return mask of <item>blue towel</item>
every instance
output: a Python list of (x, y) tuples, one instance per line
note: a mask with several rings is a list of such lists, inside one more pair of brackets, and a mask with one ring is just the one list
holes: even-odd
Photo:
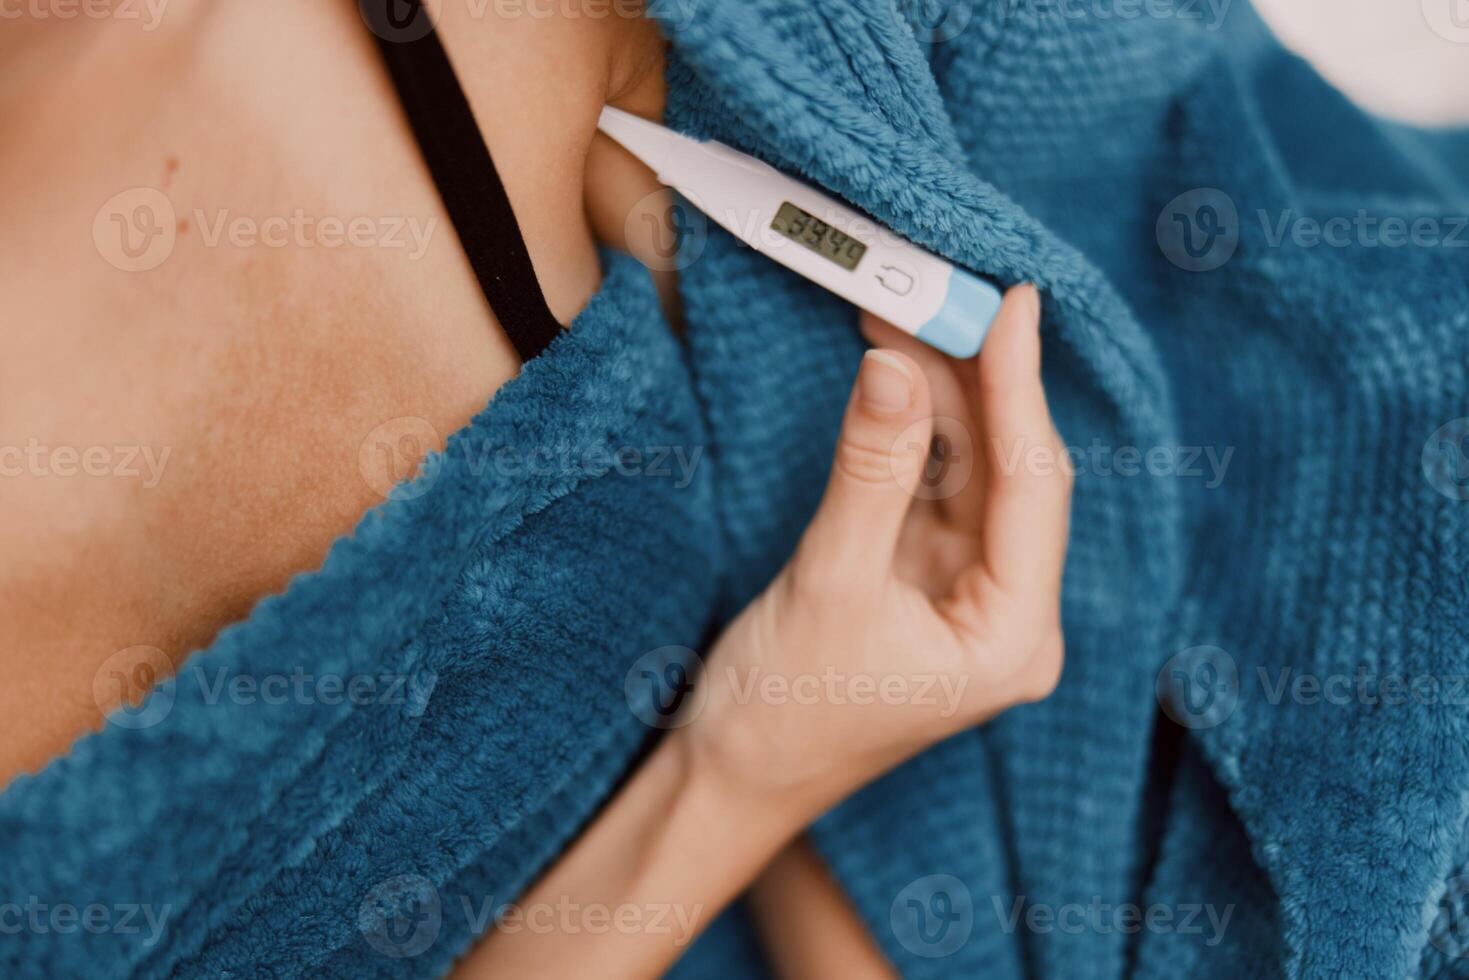
[[(1469, 522), (1469, 232), (1469, 138), (1378, 122), (1351, 105), (1277, 44), (1242, 1), (1214, 22), (1203, 4), (1128, 5), (901, 0), (656, 2), (674, 48), (669, 119), (678, 129), (727, 141), (833, 190), (919, 243), (1005, 282), (1034, 281), (1043, 289), (1047, 394), (1079, 468), (1063, 603), (1069, 662), (1055, 697), (945, 742), (867, 788), (820, 820), (812, 835), (887, 956), (909, 977), (1441, 976), (1465, 974), (1469, 777), (1464, 532)], [(591, 307), (410, 484), (334, 547), (324, 564), (225, 632), (147, 703), (0, 796), (0, 964), (6, 977), (437, 976), (591, 817), (650, 740), (627, 671), (652, 649), (696, 645), (771, 579), (815, 507), (861, 347), (851, 309), (713, 230), (685, 241), (702, 252), (681, 272), (688, 334), (671, 336), (642, 268), (616, 256)], [(211, 698), (221, 676), (258, 680), (303, 670), (316, 677), (402, 679), (402, 696), (352, 700)], [(697, 942), (673, 973), (686, 977), (761, 976), (764, 967), (737, 909)], [(7, 908), (106, 909), (112, 928), (11, 927)], [(1390, 218), (1416, 240), (1388, 245)]]

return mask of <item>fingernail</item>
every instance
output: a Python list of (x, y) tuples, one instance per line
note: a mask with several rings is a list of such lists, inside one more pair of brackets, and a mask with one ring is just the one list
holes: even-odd
[(859, 371), (858, 386), (860, 400), (866, 407), (885, 413), (893, 413), (909, 407), (912, 397), (913, 381), (906, 364), (892, 353), (884, 350), (869, 350), (865, 355)]

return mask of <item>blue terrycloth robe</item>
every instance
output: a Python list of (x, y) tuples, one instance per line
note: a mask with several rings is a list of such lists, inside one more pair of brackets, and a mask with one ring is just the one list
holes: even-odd
[[(1185, 16), (1121, 18), (1021, 0), (953, 4), (933, 45), (931, 9), (885, 0), (658, 2), (673, 48), (671, 123), (734, 144), (828, 187), (920, 243), (1006, 282), (1034, 280), (1044, 291), (1047, 393), (1070, 446), (1234, 449), (1222, 482), (1178, 473), (1126, 476), (1082, 466), (1063, 598), (1068, 664), (1056, 696), (937, 746), (825, 816), (813, 836), (883, 949), (905, 976), (1180, 977), (1469, 975), (1462, 935), (1469, 713), (1449, 689), (1467, 671), (1464, 536), (1469, 509), (1430, 467), (1436, 429), (1469, 413), (1469, 250), (1454, 247), (1304, 246), (1272, 234), (1282, 215), (1435, 217), (1444, 236), (1469, 208), (1469, 137), (1378, 123), (1353, 107), (1275, 43), (1243, 2), (1230, 7), (1221, 30)], [(690, 330), (677, 341), (663, 324), (644, 272), (627, 258), (609, 259), (606, 285), (571, 330), (511, 382), (402, 497), (377, 508), (329, 557), (189, 661), (156, 725), (108, 728), (0, 795), (0, 903), (145, 904), (168, 917), (164, 935), (0, 928), (0, 973), (7, 977), (436, 976), (469, 944), (481, 911), (512, 899), (598, 808), (647, 739), (624, 697), (624, 673), (641, 654), (667, 644), (695, 645), (769, 581), (816, 503), (861, 345), (850, 309), (716, 232), (681, 279)], [(301, 667), (318, 674), (411, 676), (413, 695), (388, 704), (209, 704), (191, 670), (269, 677)], [(1186, 272), (1167, 215), (1177, 196), (1200, 188), (1237, 208), (1238, 249), (1218, 268)], [(1443, 696), (1428, 704), (1270, 697), (1283, 669), (1316, 677), (1440, 678)], [(674, 970), (686, 977), (761, 975), (749, 930), (730, 914)], [(1168, 909), (1175, 926), (1125, 931), (1104, 915), (1043, 925), (1025, 915), (1104, 904)], [(606, 462), (625, 447), (703, 449), (692, 483)], [(1231, 911), (1221, 939), (1201, 916), (1184, 928), (1188, 907)], [(547, 446), (556, 465), (498, 466)], [(408, 896), (397, 928), (381, 933), (383, 907)]]

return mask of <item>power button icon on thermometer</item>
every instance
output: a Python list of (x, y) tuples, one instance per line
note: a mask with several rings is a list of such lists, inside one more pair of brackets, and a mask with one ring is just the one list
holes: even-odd
[(901, 267), (889, 264), (881, 265), (876, 277), (879, 283), (890, 291), (900, 296), (907, 296), (912, 292), (916, 281), (915, 274)]

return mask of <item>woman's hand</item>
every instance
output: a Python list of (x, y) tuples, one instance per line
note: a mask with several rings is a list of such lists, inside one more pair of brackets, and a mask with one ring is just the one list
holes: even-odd
[[(826, 807), (923, 747), (1012, 705), (1044, 696), (1057, 683), (1063, 654), (1057, 609), (1071, 489), (1039, 380), (1038, 297), (1027, 286), (1009, 292), (979, 361), (951, 362), (887, 325), (865, 320), (864, 331), (883, 348), (867, 355), (846, 417), (827, 494), (790, 564), (719, 640), (689, 707), (704, 706), (658, 746), (572, 848), (517, 904), (532, 921), (541, 910), (598, 909), (615, 921), (678, 921), (684, 929), (496, 929), (460, 966), (459, 976), (636, 977), (660, 975), (691, 939)], [(934, 501), (917, 501), (936, 416), (960, 453), (954, 482), (941, 481)], [(862, 961), (886, 975), (874, 949)], [(834, 961), (855, 976), (852, 957)]]
[[(864, 332), (879, 347), (866, 355), (848, 407), (826, 495), (791, 561), (774, 582), (726, 631), (706, 663), (707, 703), (685, 731), (698, 761), (757, 795), (805, 798), (818, 811), (919, 750), (1010, 706), (1046, 696), (1059, 680), (1063, 656), (1058, 597), (1067, 539), (1071, 475), (1040, 384), (1039, 297), (1032, 286), (1010, 289), (979, 359), (955, 362), (881, 321), (864, 319)], [(924, 482), (934, 428), (951, 449), (947, 475), (936, 486)]]

